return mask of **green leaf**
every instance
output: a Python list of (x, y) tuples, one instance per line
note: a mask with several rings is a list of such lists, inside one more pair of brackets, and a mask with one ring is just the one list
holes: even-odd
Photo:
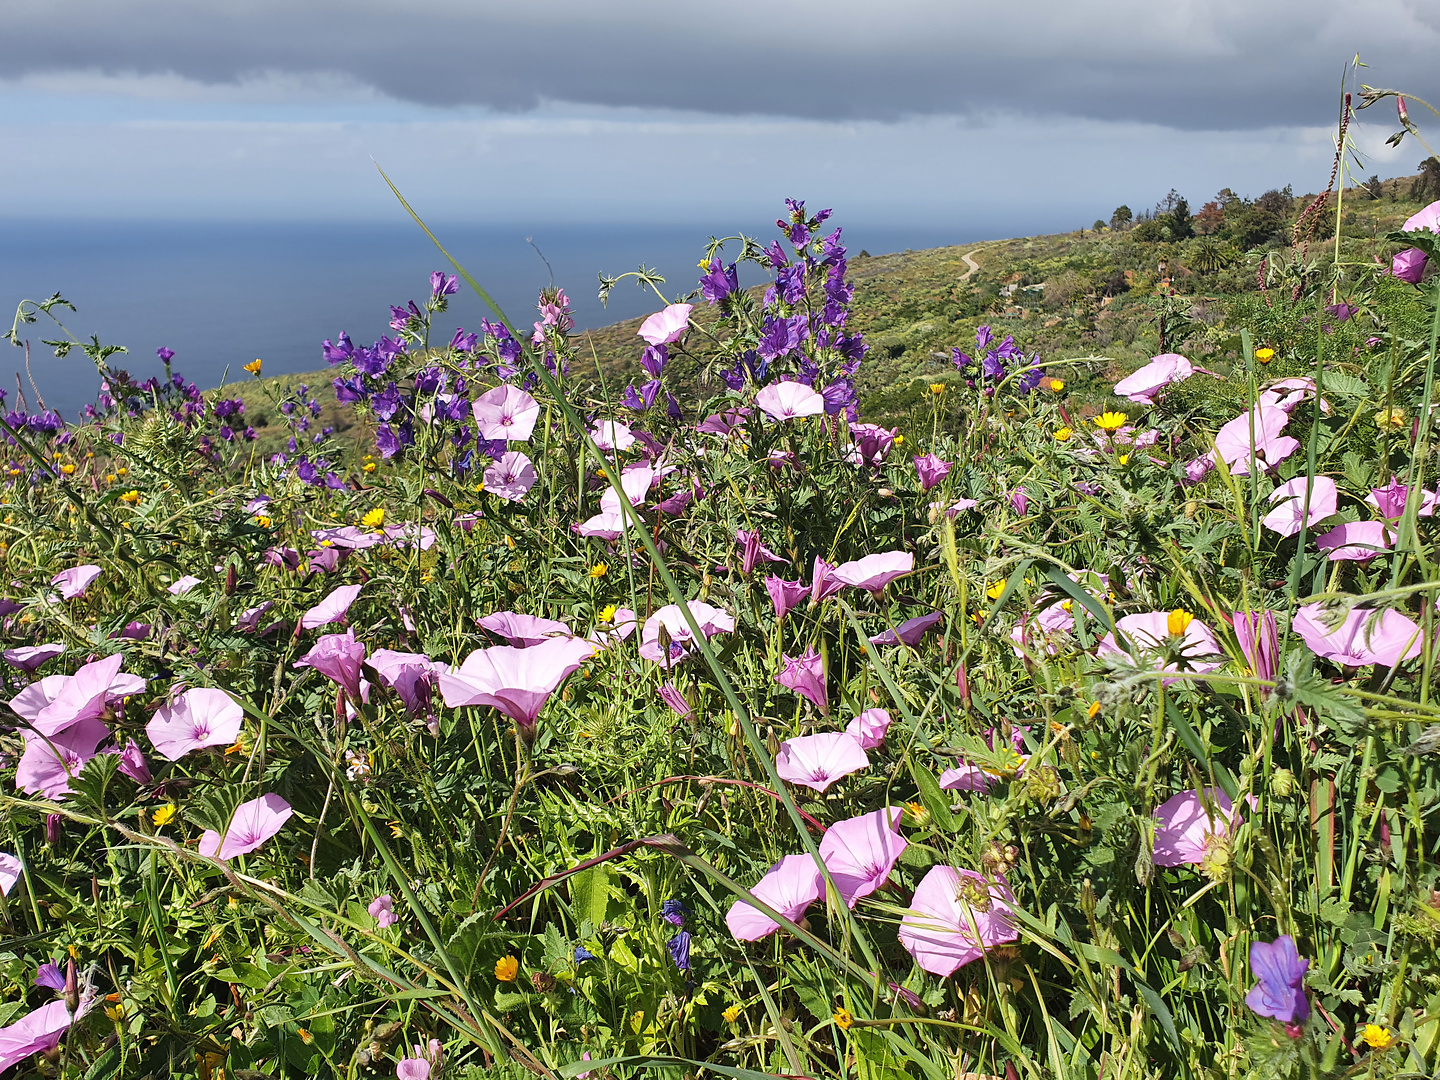
[(613, 872), (608, 864), (602, 863), (572, 876), (569, 880), (573, 916), (577, 924), (589, 921), (592, 926), (599, 926), (605, 922), (607, 909), (611, 895), (611, 880)]

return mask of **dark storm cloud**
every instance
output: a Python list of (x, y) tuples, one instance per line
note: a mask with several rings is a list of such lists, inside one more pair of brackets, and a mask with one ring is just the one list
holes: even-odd
[(9, 45), (0, 72), (9, 78), (69, 71), (174, 75), (218, 85), (269, 73), (342, 75), (396, 99), (436, 106), (482, 106), (523, 111), (546, 99), (596, 104), (843, 119), (1003, 110), (1161, 123), (1179, 128), (1236, 129), (1327, 122), (1344, 64), (1358, 51), (1372, 67), (1367, 81), (1432, 92), (1440, 39), (1440, 5), (1431, 0), (1244, 0), (1079, 3), (1062, 0), (967, 2), (928, 0), (730, 0), (722, 4), (536, 2), (341, 3), (299, 0), (218, 3), (175, 0), (19, 2), (6, 15)]

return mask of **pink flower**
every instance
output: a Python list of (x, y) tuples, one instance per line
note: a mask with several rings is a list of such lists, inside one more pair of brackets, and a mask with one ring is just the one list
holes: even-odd
[(908, 842), (898, 834), (900, 808), (887, 808), (837, 822), (828, 829), (819, 846), (819, 852), (843, 901), (852, 909), (860, 898), (869, 895), (884, 885), (896, 861), (908, 846)]
[[(1152, 861), (1157, 866), (1203, 865), (1210, 858), (1228, 853), (1229, 838), (1239, 818), (1239, 810), (1219, 788), (1206, 788), (1203, 798), (1200, 792), (1192, 790), (1176, 795), (1155, 810), (1156, 825)], [(1258, 802), (1250, 795), (1251, 806)]]
[(609, 626), (598, 626), (591, 639), (598, 649), (602, 649), (626, 640), (633, 635), (638, 625), (636, 612), (627, 608), (617, 608), (613, 614)]
[(1148, 405), (1153, 403), (1155, 395), (1166, 386), (1189, 378), (1195, 372), (1191, 362), (1181, 354), (1166, 353), (1154, 357), (1150, 362), (1114, 385), (1114, 393), (1135, 402)]
[(155, 750), (168, 760), (175, 761), (193, 751), (212, 746), (228, 746), (234, 743), (240, 732), (243, 722), (243, 709), (228, 695), (221, 690), (201, 687), (187, 690), (172, 703), (161, 706), (147, 725), (146, 731)]
[(1410, 284), (1419, 284), (1423, 278), (1429, 258), (1423, 250), (1411, 248), (1400, 251), (1392, 257), (1391, 275)]
[(533, 397), (518, 387), (508, 384), (500, 384), (476, 398), (472, 405), (472, 412), (481, 437), (486, 440), (526, 441), (531, 435), (539, 415), (539, 406)]
[(71, 599), (83, 596), (87, 588), (102, 572), (99, 566), (86, 564), (62, 571), (52, 578), (50, 584), (58, 588), (63, 599)]
[(567, 625), (560, 621), (507, 611), (501, 611), (476, 620), (479, 626), (504, 638), (508, 644), (520, 648), (536, 645), (553, 638), (574, 636)]
[(271, 793), (242, 804), (235, 810), (223, 837), (213, 830), (205, 830), (199, 842), (199, 853), (225, 862), (236, 856), (254, 851), (279, 832), (293, 812), (291, 806), (278, 795)]
[(832, 784), (844, 776), (868, 767), (868, 756), (855, 739), (846, 733), (828, 732), (794, 738), (782, 743), (775, 762), (778, 775), (788, 782), (808, 787), (822, 793)]
[(315, 629), (344, 619), (349, 609), (360, 593), (362, 586), (357, 584), (337, 587), (318, 604), (303, 613), (300, 620), (301, 629)]
[(892, 551), (870, 555), (840, 565), (833, 570), (832, 578), (842, 584), (865, 589), (878, 600), (882, 591), (889, 582), (913, 572), (914, 554), (898, 551)]
[(517, 451), (508, 451), (484, 470), (482, 478), (486, 492), (508, 501), (521, 501), (537, 480), (537, 473), (530, 459), (524, 453)]
[(599, 450), (622, 452), (630, 448), (636, 440), (628, 425), (620, 421), (612, 420), (608, 421), (597, 421), (590, 432)]
[(723, 435), (730, 435), (741, 427), (752, 411), (747, 407), (734, 407), (719, 413), (712, 414), (704, 419), (696, 428), (697, 433), (707, 433)]
[(274, 607), (274, 602), (267, 600), (256, 606), (242, 611), (235, 624), (235, 629), (240, 632), (258, 632), (260, 620)]
[(1009, 499), (1010, 504), (1017, 514), (1024, 516), (1028, 508), (1028, 495), (1026, 491), (1023, 487), (1018, 487), (1010, 494)]
[(821, 394), (799, 382), (787, 381), (767, 385), (756, 394), (755, 405), (777, 422), (807, 416), (824, 414), (825, 402)]
[(411, 715), (420, 715), (428, 712), (432, 699), (432, 690), (436, 675), (441, 671), (448, 670), (448, 665), (434, 661), (424, 654), (403, 652), (381, 649), (374, 652), (368, 661), (383, 683), (395, 692)]
[(673, 684), (667, 682), (660, 687), (659, 695), (668, 707), (681, 719), (686, 719), (693, 715), (693, 710), (686, 699)]
[(922, 456), (916, 456), (913, 460), (923, 490), (928, 491), (942, 482), (948, 475), (954, 466), (933, 454), (928, 453)]
[(689, 317), (693, 309), (693, 305), (682, 303), (669, 305), (661, 311), (653, 314), (646, 318), (637, 333), (653, 347), (677, 342), (687, 330)]
[(1428, 205), (1405, 221), (1402, 227), (1402, 231), (1416, 231), (1427, 229), (1434, 233), (1440, 234), (1440, 199)]
[[(621, 471), (620, 486), (627, 501), (632, 507), (641, 503), (656, 479), (656, 471), (648, 465), (640, 462), (625, 466)], [(601, 496), (600, 507), (602, 513), (620, 514), (622, 508), (620, 496), (613, 486), (609, 486)]]
[(1342, 524), (1316, 537), (1316, 548), (1322, 551), (1330, 550), (1329, 561), (1368, 561), (1382, 551), (1390, 550), (1397, 534), (1382, 522), (1368, 521)]
[[(1264, 385), (1258, 399), (1258, 404), (1279, 407), (1289, 414), (1303, 401), (1314, 397), (1317, 389), (1314, 380), (1308, 377), (1291, 377), (1270, 381)], [(1328, 401), (1321, 399), (1320, 403), (1321, 413), (1328, 415), (1333, 411)]]
[(833, 576), (835, 567), (828, 563), (823, 558), (816, 556), (813, 567), (811, 591), (811, 606), (816, 605), (830, 596), (840, 591), (844, 584)]
[[(36, 730), (45, 735), (53, 735), (80, 721), (105, 715), (114, 699), (142, 692), (145, 687), (145, 680), (119, 671), (124, 655), (117, 653), (82, 666), (73, 676), (48, 677), (41, 682), (41, 694), (49, 695), (49, 701), (37, 710), (32, 722)], [(10, 704), (19, 714), (30, 702), (39, 700), (29, 696), (34, 689), (33, 685), (19, 695)]]
[(24, 732), (26, 748), (18, 764), (15, 777), (16, 788), (30, 794), (41, 794), (53, 801), (59, 801), (70, 792), (69, 780), (80, 773), (86, 764), (95, 756), (98, 745), (110, 735), (106, 726), (96, 718), (86, 718), (48, 737), (28, 732)]
[[(1221, 652), (1218, 642), (1210, 628), (1198, 619), (1191, 619), (1178, 639), (1169, 633), (1170, 614), (1162, 611), (1127, 615), (1116, 622), (1117, 627), (1133, 647), (1136, 659), (1148, 652), (1172, 657), (1174, 664), (1159, 669), (1174, 674), (1203, 674), (1216, 670), (1223, 661), (1208, 661), (1199, 658)], [(1117, 645), (1113, 634), (1107, 633), (1099, 643), (1098, 652), (1125, 655)], [(1167, 685), (1176, 680), (1167, 679), (1163, 682)]]
[(789, 560), (779, 556), (762, 544), (759, 531), (749, 531), (742, 529), (736, 531), (736, 541), (741, 549), (741, 571), (747, 576), (752, 573), (757, 563), (762, 560), (767, 562), (788, 564)]
[(411, 1055), (402, 1059), (397, 1065), (397, 1080), (429, 1080), (432, 1074), (432, 1069), (440, 1064), (442, 1059), (442, 1046), (439, 1040), (431, 1038), (427, 1046), (415, 1045), (411, 1051)]
[(147, 761), (138, 743), (132, 739), (126, 743), (124, 748), (120, 753), (119, 771), (139, 784), (151, 784), (153, 777)]
[[(797, 922), (807, 908), (824, 894), (824, 877), (811, 855), (801, 853), (786, 856), (768, 870), (762, 879), (750, 889), (752, 895), (793, 922)], [(727, 927), (738, 940), (747, 941), (759, 940), (779, 929), (779, 924), (745, 901), (736, 901), (726, 915)]]
[(962, 511), (975, 509), (978, 505), (978, 501), (973, 499), (959, 499), (952, 502), (947, 506), (939, 502), (933, 502), (926, 505), (933, 521), (942, 511), (947, 519), (954, 519)]
[(304, 657), (291, 666), (298, 668), (308, 666), (343, 687), (352, 702), (358, 703), (362, 701), (361, 684), (361, 667), (364, 661), (366, 649), (364, 643), (355, 640), (353, 629), (347, 629), (345, 633), (322, 636)]
[[(639, 656), (656, 663), (669, 664), (687, 655), (694, 636), (679, 606), (671, 604), (658, 609), (644, 624)], [(733, 632), (735, 625), (734, 618), (723, 610), (698, 600), (687, 601), (687, 607), (706, 639), (722, 632)], [(659, 638), (662, 625), (670, 638), (671, 648), (668, 657), (661, 648)]]
[(898, 429), (888, 429), (876, 424), (862, 423), (855, 423), (848, 426), (852, 444), (845, 457), (848, 462), (877, 468), (883, 463), (894, 444)]
[(378, 928), (384, 929), (399, 922), (399, 915), (394, 911), (393, 898), (390, 894), (383, 894), (374, 899), (367, 907), (367, 911), (377, 922)]
[(0, 852), (0, 895), (8, 895), (23, 874), (23, 867), (18, 858), (12, 854)]
[[(968, 762), (961, 758), (956, 768), (944, 771), (939, 778), (939, 786), (944, 790), (953, 790), (987, 792), (1001, 778), (1000, 774)], [(1016, 776), (1023, 772), (1029, 756), (1020, 752), (1024, 749), (1024, 736), (1028, 728), (1012, 724), (1010, 738), (1011, 748), (1015, 755), (1012, 762)], [(998, 729), (992, 727), (984, 733), (985, 742), (993, 751)]]
[(892, 720), (890, 714), (884, 709), (874, 708), (862, 712), (847, 725), (845, 733), (855, 740), (864, 751), (880, 746), (883, 742)]
[(0, 1029), (0, 1072), (4, 1072), (38, 1053), (53, 1051), (58, 1047), (62, 1036), (74, 1020), (64, 999), (57, 999), (29, 1013), (19, 1020)]
[[(1273, 612), (1267, 610), (1263, 612), (1235, 612), (1232, 625), (1240, 648), (1256, 678), (1273, 680), (1278, 670), (1279, 646), (1276, 618)], [(1269, 688), (1263, 688), (1261, 696), (1268, 697), (1271, 692)]]
[(927, 631), (943, 620), (943, 612), (934, 612), (929, 614), (909, 619), (895, 628), (869, 638), (870, 643), (878, 645), (889, 645), (902, 644), (913, 647), (917, 645)]
[(801, 657), (795, 658), (782, 654), (783, 669), (774, 677), (776, 682), (800, 695), (813, 704), (826, 716), (829, 710), (824, 668), (821, 658), (815, 650), (808, 649)]
[(1257, 464), (1267, 471), (1299, 449), (1299, 440), (1281, 434), (1290, 416), (1278, 406), (1257, 405), (1255, 409), (1232, 420), (1222, 427), (1215, 438), (1216, 448), (1234, 476), (1248, 476), (1251, 456), (1251, 424), (1254, 429), (1254, 454)]
[(1262, 525), (1285, 538), (1299, 533), (1303, 523), (1307, 528), (1337, 512), (1338, 489), (1334, 480), (1324, 476), (1316, 476), (1309, 492), (1309, 514), (1305, 515), (1307, 477), (1301, 476), (1279, 486), (1269, 497), (1271, 504), (1275, 506), (1261, 521)]
[(1015, 898), (1002, 875), (992, 880), (971, 871), (938, 864), (932, 867), (917, 887), (899, 931), (900, 942), (924, 970), (943, 977), (951, 975), (962, 966), (981, 958), (987, 949), (1016, 940), (1019, 936), (1010, 917)]
[[(362, 550), (383, 543), (386, 538), (384, 531), (349, 525), (311, 530), (311, 534), (318, 542), (349, 550)], [(298, 567), (298, 552), (294, 566)]]
[(1292, 624), (1294, 630), (1317, 655), (1348, 667), (1376, 664), (1392, 667), (1419, 654), (1423, 643), (1423, 635), (1419, 626), (1400, 612), (1390, 609), (1377, 610), (1354, 606), (1333, 630), (1323, 617), (1326, 611), (1325, 604), (1317, 602), (1300, 608), (1295, 614)]
[[(1387, 520), (1396, 521), (1402, 516), (1406, 505), (1409, 489), (1392, 474), (1391, 483), (1385, 487), (1373, 489), (1364, 501), (1373, 507)], [(1440, 498), (1436, 492), (1421, 489), (1417, 516), (1427, 517), (1435, 515), (1437, 502)]]
[(185, 575), (167, 587), (166, 591), (171, 594), (177, 596), (182, 595), (190, 591), (202, 582), (200, 578), (189, 575)]
[(473, 651), (458, 668), (436, 675), (445, 704), (452, 708), (481, 705), (494, 707), (514, 721), (522, 730), (534, 727), (540, 711), (563, 679), (576, 670), (597, 651), (595, 644), (580, 638), (556, 638), (522, 649), (506, 645)]
[(788, 581), (773, 575), (767, 575), (764, 584), (775, 608), (777, 620), (781, 620), (810, 593), (810, 588), (802, 581)]
[(7, 649), (0, 653), (6, 663), (28, 673), (33, 672), (49, 660), (66, 652), (66, 646), (62, 643), (50, 643), (37, 646), (27, 646)]
[(593, 516), (582, 523), (572, 525), (573, 531), (580, 536), (616, 541), (623, 534), (629, 523), (620, 512), (603, 512)]

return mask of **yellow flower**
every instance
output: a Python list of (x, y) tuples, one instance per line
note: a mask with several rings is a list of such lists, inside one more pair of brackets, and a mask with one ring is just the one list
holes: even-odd
[(273, 523), (272, 519), (270, 517), (263, 515), (256, 515), (253, 520), (259, 527), (269, 529)]
[(617, 610), (617, 605), (612, 603), (603, 607), (599, 614), (598, 619), (600, 623), (612, 623)]
[(377, 507), (367, 512), (361, 519), (361, 525), (368, 528), (377, 528), (383, 525), (385, 517), (385, 510), (381, 507)]
[(75, 473), (77, 466), (72, 463), (66, 463), (60, 467), (60, 471), (67, 476)]
[(78, 947), (74, 944), (70, 944), (67, 949), (70, 958), (78, 962), (80, 958), (80, 952)]
[(1101, 711), (1101, 705), (1098, 700), (1091, 703), (1087, 710), (1087, 717), (1092, 719)]
[[(313, 1040), (313, 1036), (311, 1032), (303, 1028), (297, 1028), (297, 1034), (301, 1039), (304, 1044), (309, 1045)], [(260, 361), (256, 361), (257, 366)]]
[(494, 968), (494, 973), (497, 980), (504, 982), (513, 982), (517, 979), (519, 968), (519, 960), (513, 956), (507, 955), (496, 961)]
[(930, 812), (919, 802), (911, 801), (905, 803), (903, 807), (903, 813), (908, 822), (916, 826), (924, 826), (930, 819)]
[(1127, 454), (1117, 456), (1118, 463), (1123, 466), (1127, 464), (1130, 456)]
[(128, 471), (126, 467), (121, 466), (116, 469), (117, 474), (120, 476), (124, 476), (128, 475)]
[(8, 471), (10, 476), (18, 476), (22, 474), (23, 470), (20, 468), (11, 466)]
[(121, 501), (134, 505), (140, 501), (141, 497), (138, 490), (131, 489), (120, 496)]
[(894, 445), (898, 446), (904, 443), (904, 439), (903, 435), (897, 434), (894, 438)]
[(250, 363), (243, 366), (244, 370), (258, 377), (261, 373), (263, 362), (261, 358), (257, 358)]
[(1172, 636), (1182, 636), (1194, 618), (1193, 614), (1182, 609), (1176, 609), (1169, 612), (1167, 619), (1167, 631)]
[(372, 473), (376, 470), (377, 466), (375, 462), (371, 461), (362, 465), (362, 471), (366, 473)]
[(739, 1018), (743, 1011), (741, 1006), (737, 1004), (733, 1004), (722, 1011), (722, 1017), (726, 1022), (733, 1023)]
[(393, 821), (388, 823), (392, 834), (392, 838), (400, 838), (402, 835), (402, 829), (399, 823)]
[(1377, 411), (1374, 415), (1375, 424), (1384, 431), (1398, 431), (1404, 428), (1407, 422), (1407, 418), (1404, 410), (1399, 408), (1393, 408), (1388, 410), (1384, 409)]
[(1256, 361), (1262, 364), (1267, 364), (1272, 361), (1275, 355), (1275, 350), (1266, 347), (1255, 350), (1254, 355)]
[(1067, 441), (1073, 436), (1073, 432), (1071, 428), (1067, 426), (1063, 426), (1054, 432), (1054, 436), (1055, 440), (1062, 443)]
[(162, 827), (172, 821), (176, 815), (177, 811), (177, 807), (173, 804), (168, 804), (152, 811), (152, 820), (155, 827)]
[(512, 536), (507, 535), (505, 538), (505, 542), (508, 548), (513, 550), (516, 545), (514, 540)]
[(1374, 1049), (1383, 1050), (1387, 1048), (1392, 1044), (1394, 1037), (1385, 1027), (1367, 1023), (1360, 1040)]
[(1063, 380), (1056, 378), (1049, 379), (1046, 387), (1053, 392), (1058, 393), (1063, 390), (1066, 384)]
[(124, 1009), (123, 1004), (118, 1003), (111, 1007), (106, 1007), (104, 1010), (105, 1015), (113, 1022), (119, 1022), (124, 1016)]
[(1002, 593), (1005, 587), (1005, 581), (998, 581), (991, 584), (986, 591), (987, 596), (992, 600), (998, 600)]
[(843, 1030), (848, 1030), (854, 1022), (854, 1018), (850, 1011), (843, 1006), (836, 1009), (833, 1015), (834, 1022)]
[(931, 394), (937, 396), (945, 393), (946, 385), (942, 382), (928, 384)]
[(589, 577), (597, 580), (604, 577), (608, 571), (608, 567), (606, 563), (602, 561), (594, 565), (589, 571)]
[(1125, 412), (1107, 411), (1094, 419), (1095, 426), (1107, 432), (1112, 432), (1124, 426), (1129, 418)]

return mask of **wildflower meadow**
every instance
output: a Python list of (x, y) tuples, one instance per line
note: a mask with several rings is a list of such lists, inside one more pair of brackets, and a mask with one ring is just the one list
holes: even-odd
[[(446, 262), (374, 343), (339, 334), (321, 346), (338, 401), (358, 415), (357, 439), (323, 426), (309, 385), (264, 381), (289, 442), (262, 452), (241, 400), (189, 384), (162, 348), (163, 375), (136, 380), (115, 348), (68, 337), (63, 299), (21, 304), (10, 340), (54, 327), (53, 351), (100, 371), (102, 394), (75, 424), (15, 400), (3, 418), (3, 726), (0, 730), (0, 1068), (15, 1076), (116, 1077), (789, 1077), (916, 1080), (1432, 1076), (1440, 1066), (1440, 704), (1432, 699), (1440, 637), (1436, 352), (1440, 326), (1440, 201), (1373, 241), (1364, 259), (1302, 259), (1234, 309), (1240, 347), (1216, 361), (1163, 352), (1084, 408), (1068, 386), (1102, 357), (1042, 356), (987, 328), (956, 342), (929, 395), (894, 426), (866, 421), (854, 386), (869, 346), (852, 328), (842, 216), (790, 199), (770, 232), (710, 239), (697, 282), (674, 294), (647, 270), (602, 282), (652, 291), (628, 385), (615, 385), (577, 345), (565, 290), (547, 288), (524, 319), (500, 311), (468, 270)], [(464, 287), (491, 304), (481, 324), (437, 341), (431, 322)], [(742, 265), (768, 280), (742, 289)]]

